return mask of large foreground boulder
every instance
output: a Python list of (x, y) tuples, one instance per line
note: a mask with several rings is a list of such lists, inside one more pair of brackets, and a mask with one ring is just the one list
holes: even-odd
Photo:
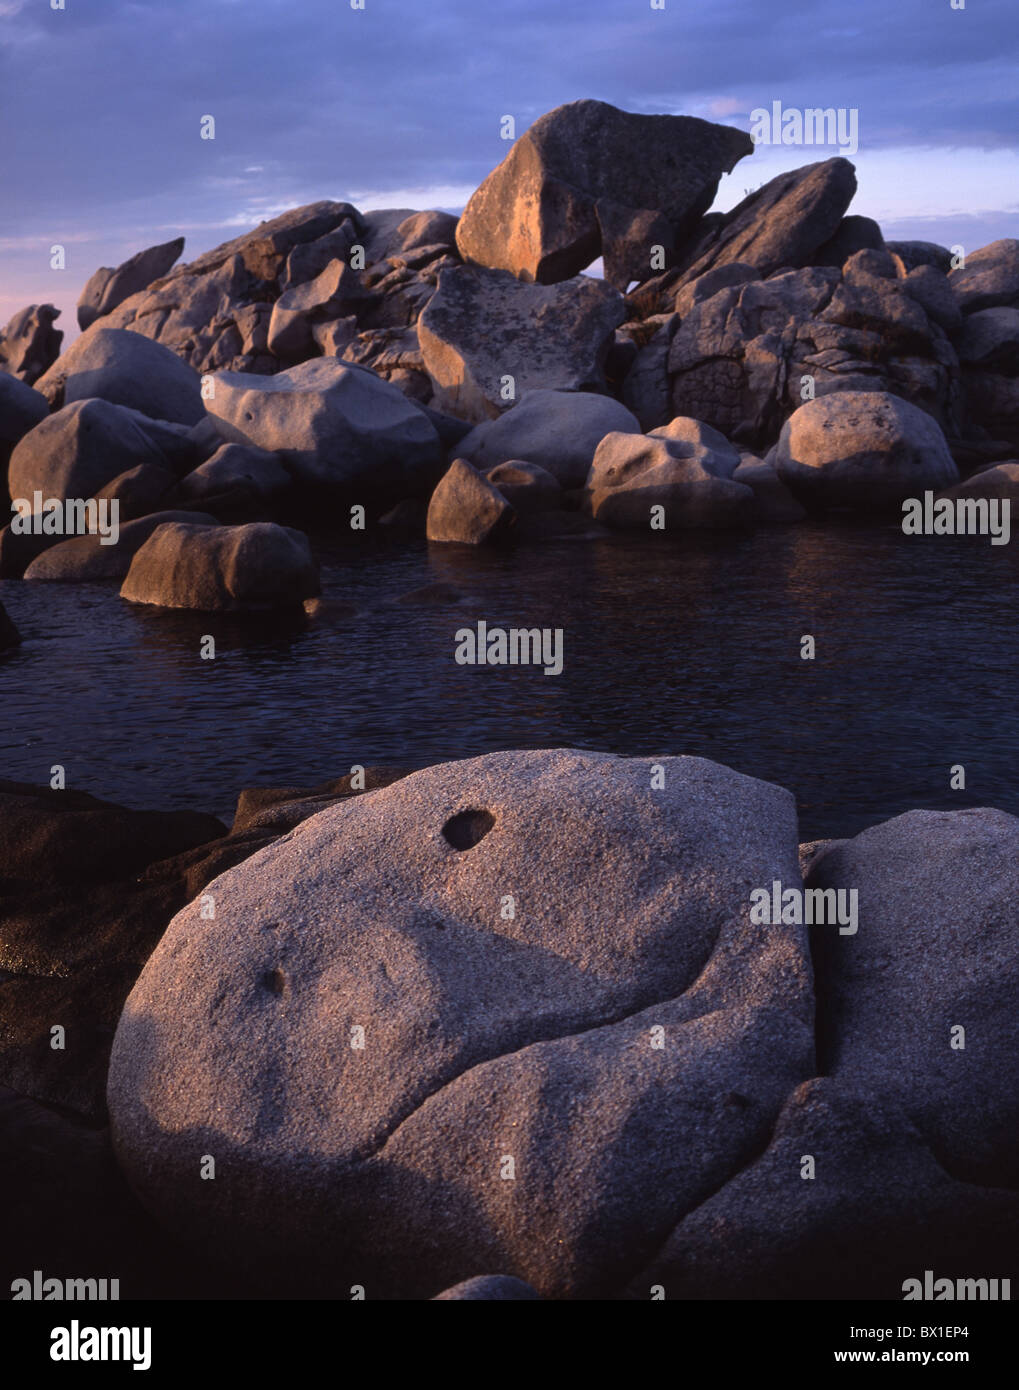
[(808, 879), (811, 887), (859, 892), (859, 926), (856, 935), (823, 934), (816, 944), (824, 1071), (869, 1097), (892, 1099), (909, 1116), (946, 1169), (960, 1180), (994, 1186), (1019, 1187), (1019, 965), (1016, 950), (1019, 890), (1019, 819), (998, 810), (968, 809), (951, 813), (914, 810), (831, 847), (817, 862)]
[(684, 529), (741, 526), (752, 522), (755, 496), (749, 487), (731, 480), (740, 462), (740, 455), (722, 435), (697, 421), (680, 417), (649, 435), (609, 434), (598, 446), (586, 485), (585, 504), (594, 519), (613, 528), (666, 533)]
[(486, 267), (508, 271), (524, 280), (551, 284), (576, 275), (601, 254), (604, 258), (606, 278), (619, 288), (651, 275), (651, 249), (656, 242), (669, 252), (686, 238), (713, 201), (721, 175), (754, 149), (748, 133), (688, 116), (632, 114), (595, 100), (581, 100), (559, 107), (539, 118), (515, 143), (505, 159), (470, 198), (457, 229), (457, 244), (464, 259)]
[[(747, 900), (752, 885), (799, 881), (795, 808), (789, 793), (696, 758), (630, 759), (562, 750), (502, 753), (426, 769), (391, 787), (324, 811), (214, 884), (215, 921), (193, 904), (177, 916), (142, 974), (121, 1016), (112, 1056), (108, 1097), (118, 1158), (143, 1201), (173, 1229), (243, 1260), (264, 1258), (335, 1289), (361, 1283), (370, 1297), (426, 1297), (489, 1268), (520, 1278), (546, 1296), (598, 1296), (651, 1256), (675, 1222), (764, 1147), (786, 1094), (814, 1068), (810, 968), (801, 927), (750, 925)], [(215, 1182), (199, 1178), (205, 1154), (216, 1159)]]
[(610, 397), (590, 392), (570, 392), (558, 390), (530, 390), (517, 404), (497, 418), (477, 425), (458, 446), (459, 454), (483, 471), (511, 459), (527, 461), (548, 470), (566, 489), (583, 486), (599, 443), (608, 433), (640, 433), (639, 421), (627, 408)]
[(437, 406), (474, 423), (496, 418), (508, 405), (529, 391), (541, 388), (571, 391), (605, 389), (604, 363), (616, 329), (624, 317), (622, 297), (603, 282), (582, 275), (558, 285), (524, 284), (508, 273), (456, 266), (442, 271), (436, 292), (418, 322), (418, 335), (425, 365), (434, 385)]
[(110, 313), (130, 296), (148, 288), (153, 282), (166, 275), (184, 250), (185, 238), (179, 237), (168, 242), (142, 250), (116, 268), (102, 267), (95, 271), (84, 287), (77, 305), (77, 316), (80, 329), (85, 331), (98, 319)]
[(71, 347), (37, 383), (37, 388), (55, 407), (94, 397), (132, 409), (153, 418), (193, 426), (205, 416), (199, 375), (169, 348), (139, 333), (100, 324), (81, 335)]
[(794, 412), (783, 428), (773, 461), (780, 477), (806, 506), (879, 512), (896, 510), (905, 498), (921, 496), (926, 489), (941, 490), (959, 481), (958, 472), (941, 429), (931, 417), (912, 404), (886, 393), (845, 391), (810, 400)]
[(442, 458), (438, 435), (427, 415), (396, 388), (365, 367), (321, 357), (270, 377), (238, 373), (216, 373), (207, 407), (225, 438), (277, 454), (297, 483), (310, 488), (361, 489), (365, 496), (384, 490), (400, 489), (403, 493), (426, 491), (434, 482)]
[[(0, 861), (3, 878), (0, 900), (0, 1083), (98, 1121), (105, 1115), (105, 1077), (116, 1023), (130, 989), (171, 918), (214, 879), (326, 805), (397, 780), (403, 770), (366, 768), (354, 787), (349, 774), (312, 788), (257, 788), (242, 792), (230, 834), (219, 820), (200, 813), (139, 811), (101, 800), (80, 791), (0, 782)], [(65, 1047), (54, 1047), (52, 1029), (63, 1027)]]
[(225, 527), (177, 522), (159, 526), (135, 554), (120, 593), (123, 598), (139, 603), (204, 611), (229, 611), (298, 605), (319, 593), (318, 571), (305, 536), (301, 532), (268, 522)]

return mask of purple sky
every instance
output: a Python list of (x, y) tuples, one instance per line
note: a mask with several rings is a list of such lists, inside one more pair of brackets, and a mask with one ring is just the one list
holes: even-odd
[[(1019, 236), (1019, 160), (1016, 149), (1015, 98), (1019, 33), (1014, 0), (970, 0), (958, 11), (946, 0), (827, 0), (666, 0), (662, 11), (646, 0), (366, 0), (363, 12), (342, 0), (70, 0), (62, 12), (45, 0), (0, 0), (3, 199), (0, 215), (0, 324), (26, 302), (52, 301), (64, 311), (59, 326), (71, 334), (79, 289), (97, 265), (115, 265), (140, 248), (184, 233), (185, 259), (288, 207), (322, 198), (348, 199), (360, 206), (444, 207), (455, 211), (508, 148), (499, 137), (500, 119), (512, 113), (520, 133), (542, 112), (578, 97), (595, 97), (632, 110), (696, 114), (749, 129), (752, 109), (769, 106), (854, 108), (859, 112), (858, 194), (852, 210), (877, 217), (889, 237), (919, 237), (973, 248), (1003, 236)], [(722, 182), (717, 206), (728, 207), (775, 173), (839, 152), (832, 148), (761, 147)], [(50, 270), (50, 246), (66, 246), (66, 270)], [(216, 116), (216, 140), (199, 139), (201, 117)]]

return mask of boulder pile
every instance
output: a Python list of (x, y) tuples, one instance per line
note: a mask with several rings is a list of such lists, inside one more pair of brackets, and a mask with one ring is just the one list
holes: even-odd
[[(329, 200), (294, 209), (182, 265), (182, 239), (149, 248), (89, 279), (77, 308), (82, 335), (62, 357), (51, 306), (29, 306), (0, 333), (0, 444), (11, 498), (116, 500), (124, 522), (194, 510), (224, 526), (315, 526), (337, 537), (377, 525), (444, 544), (603, 535), (614, 529), (672, 538), (692, 529), (784, 524), (835, 510), (883, 517), (910, 494), (978, 485), (982, 495), (1007, 496), (1019, 448), (1019, 242), (1006, 240), (966, 254), (924, 242), (885, 242), (876, 222), (848, 211), (857, 186), (853, 164), (839, 156), (781, 173), (725, 214), (709, 211), (721, 181), (753, 148), (744, 132), (689, 117), (638, 115), (585, 99), (551, 110), (519, 137), (457, 218), (443, 211), (362, 210)], [(124, 577), (126, 564), (79, 569), (33, 563), (56, 539), (35, 525), (0, 532), (0, 575)], [(549, 514), (541, 525), (508, 525), (518, 507)], [(298, 591), (281, 571), (275, 599), (286, 605)], [(583, 272), (601, 256), (604, 279)]]

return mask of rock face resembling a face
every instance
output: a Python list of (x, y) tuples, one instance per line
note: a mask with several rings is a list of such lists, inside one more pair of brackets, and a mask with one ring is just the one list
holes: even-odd
[[(425, 769), (392, 786), (330, 808), (208, 886), (215, 918), (196, 900), (175, 918), (128, 999), (114, 1044), (108, 1095), (117, 1154), (135, 1189), (162, 1221), (191, 1238), (322, 1275), (337, 1289), (363, 1284), (371, 1297), (425, 1297), (492, 1268), (524, 1280), (545, 1297), (591, 1296), (620, 1285), (653, 1254), (678, 1220), (763, 1149), (786, 1095), (813, 1072), (812, 981), (803, 928), (750, 925), (749, 893), (778, 879), (798, 885), (796, 813), (790, 793), (697, 758), (640, 759), (560, 750), (500, 753)], [(199, 1176), (207, 1155), (215, 1159), (215, 1180)]]

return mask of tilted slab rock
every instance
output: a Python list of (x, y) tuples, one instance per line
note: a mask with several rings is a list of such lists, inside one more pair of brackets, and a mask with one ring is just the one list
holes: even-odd
[(647, 279), (651, 273), (651, 247), (667, 234), (678, 243), (688, 236), (714, 199), (720, 177), (754, 149), (748, 133), (688, 116), (646, 115), (625, 112), (603, 102), (584, 100), (561, 106), (541, 117), (516, 141), (505, 159), (470, 198), (457, 228), (457, 244), (464, 259), (486, 267), (508, 271), (524, 280), (548, 283), (570, 279), (605, 251), (606, 279), (623, 289), (630, 279)]
[(140, 251), (116, 268), (100, 267), (87, 282), (77, 303), (77, 317), (82, 332), (98, 319), (109, 313), (130, 296), (144, 290), (156, 280), (166, 275), (180, 256), (185, 244), (185, 237), (180, 238)]
[[(432, 768), (323, 812), (213, 885), (216, 921), (200, 920), (196, 905), (179, 913), (137, 983), (117, 1029), (108, 1094), (118, 1157), (143, 1201), (176, 1231), (251, 1255), (324, 1271), (324, 1287), (362, 1283), (372, 1296), (425, 1297), (488, 1268), (521, 1278), (545, 1296), (597, 1295), (651, 1255), (679, 1219), (763, 1147), (784, 1097), (813, 1067), (810, 967), (801, 928), (751, 926), (748, 894), (757, 885), (799, 881), (795, 809), (790, 793), (696, 758), (661, 758), (664, 786), (653, 787), (652, 760), (562, 751), (501, 753)], [(202, 1154), (216, 1157), (216, 1183), (197, 1178)]]
[(810, 264), (816, 253), (836, 234), (857, 187), (854, 166), (844, 158), (838, 157), (782, 174), (754, 192), (723, 218), (704, 245), (694, 250), (679, 283), (685, 284), (717, 266), (734, 262), (751, 264), (763, 278), (782, 267), (800, 268)]

